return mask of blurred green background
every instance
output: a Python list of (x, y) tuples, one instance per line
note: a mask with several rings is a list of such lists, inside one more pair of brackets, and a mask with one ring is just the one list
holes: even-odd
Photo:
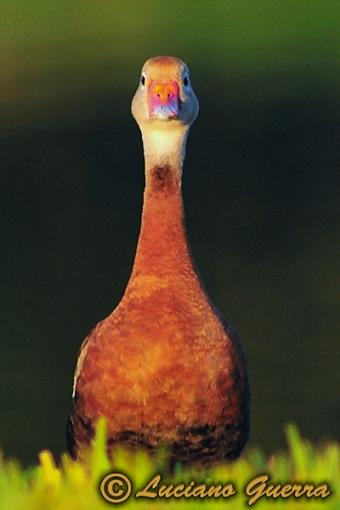
[(312, 439), (336, 438), (340, 428), (339, 311), (339, 204), (337, 189), (340, 159), (340, 4), (336, 1), (263, 0), (109, 1), (0, 1), (0, 129), (1, 251), (0, 444), (6, 455), (15, 455), (26, 463), (35, 461), (39, 449), (49, 448), (58, 453), (65, 449), (65, 422), (70, 409), (73, 373), (80, 343), (94, 325), (108, 314), (120, 300), (131, 269), (139, 228), (144, 178), (140, 134), (130, 114), (130, 102), (138, 82), (141, 65), (148, 57), (163, 54), (177, 55), (188, 62), (201, 109), (190, 136), (183, 183), (188, 233), (197, 264), (213, 301), (240, 333), (248, 356), (252, 387), (252, 443), (268, 452), (284, 445), (282, 428), (287, 421), (295, 421), (303, 434)]

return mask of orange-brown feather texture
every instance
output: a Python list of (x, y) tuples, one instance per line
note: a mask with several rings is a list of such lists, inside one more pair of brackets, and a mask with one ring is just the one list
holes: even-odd
[[(103, 415), (107, 420), (109, 449), (121, 442), (131, 446), (140, 445), (150, 449), (166, 444), (173, 452), (174, 460), (202, 463), (239, 455), (248, 437), (248, 403), (249, 397), (247, 371), (244, 354), (236, 334), (215, 309), (209, 299), (193, 263), (185, 231), (181, 187), (181, 170), (177, 164), (147, 166), (147, 184), (145, 190), (141, 230), (133, 270), (123, 298), (111, 315), (97, 325), (83, 344), (78, 362), (75, 380), (74, 407), (70, 423), (71, 446), (75, 455), (81, 445), (90, 442), (96, 420)], [(166, 69), (174, 63), (163, 58), (157, 65)]]

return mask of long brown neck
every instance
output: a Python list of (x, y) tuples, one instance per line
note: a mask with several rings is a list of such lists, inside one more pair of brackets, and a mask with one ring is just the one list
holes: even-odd
[[(157, 140), (151, 136), (143, 136), (146, 170), (146, 184), (145, 188), (141, 227), (133, 270), (132, 278), (140, 275), (169, 276), (183, 272), (193, 272), (191, 255), (186, 236), (181, 186), (182, 166), (185, 148), (186, 132), (171, 137), (164, 134), (162, 138)], [(167, 147), (167, 151), (161, 150), (163, 141), (163, 146)]]
[(133, 275), (150, 274), (159, 276), (178, 272), (183, 266), (191, 268), (191, 259), (186, 237), (181, 187), (181, 179), (178, 169), (173, 168), (169, 165), (159, 166), (155, 165), (147, 170), (146, 184), (142, 216), (142, 221), (133, 271)]

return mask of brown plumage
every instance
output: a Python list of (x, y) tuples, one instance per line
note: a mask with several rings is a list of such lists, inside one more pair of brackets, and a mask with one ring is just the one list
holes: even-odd
[(237, 335), (211, 303), (193, 262), (186, 237), (181, 189), (181, 174), (188, 131), (198, 112), (198, 103), (190, 84), (188, 67), (180, 60), (170, 57), (157, 57), (146, 62), (143, 68), (141, 81), (132, 103), (132, 111), (141, 129), (144, 147), (146, 180), (141, 228), (133, 270), (124, 295), (116, 309), (94, 328), (81, 347), (74, 382), (74, 404), (69, 424), (69, 447), (74, 456), (78, 456), (81, 447), (90, 443), (97, 419), (102, 416), (106, 417), (108, 429), (108, 451), (120, 442), (127, 446), (141, 446), (151, 451), (164, 444), (172, 451), (172, 460), (200, 464), (237, 457), (247, 440), (249, 425), (249, 394), (246, 361)]

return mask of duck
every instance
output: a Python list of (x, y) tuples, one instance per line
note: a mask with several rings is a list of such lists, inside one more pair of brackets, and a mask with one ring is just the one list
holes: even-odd
[(96, 325), (81, 345), (74, 377), (71, 413), (68, 424), (68, 447), (73, 457), (80, 458), (82, 450), (92, 444), (98, 419), (102, 417), (106, 420), (108, 454), (113, 455), (118, 444), (130, 449), (141, 448), (152, 453), (165, 446), (173, 462), (200, 466), (237, 458), (248, 440), (250, 391), (246, 357), (240, 340), (234, 328), (225, 320), (208, 295), (193, 259), (186, 232), (182, 191), (182, 173), (189, 130), (199, 111), (199, 104), (191, 83), (188, 66), (178, 57), (159, 56), (148, 59), (142, 69), (137, 90), (133, 98), (131, 111), (140, 129), (144, 148), (145, 178), (141, 225), (132, 272), (122, 299), (110, 315)]

